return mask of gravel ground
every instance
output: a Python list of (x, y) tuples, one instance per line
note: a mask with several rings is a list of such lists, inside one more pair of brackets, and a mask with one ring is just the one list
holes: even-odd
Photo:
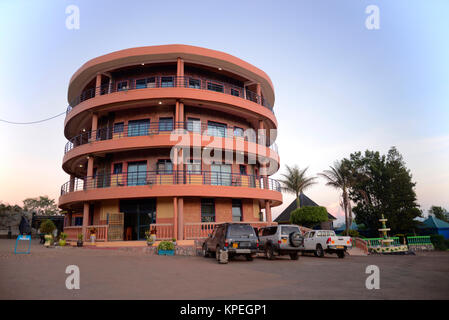
[[(1, 240), (0, 241), (0, 299), (266, 299), (449, 299), (449, 252), (431, 252), (419, 253), (415, 256), (348, 256), (344, 259), (339, 259), (334, 255), (318, 258), (311, 256), (301, 256), (298, 261), (291, 261), (286, 257), (278, 258), (274, 261), (268, 261), (263, 258), (257, 258), (250, 262), (239, 258), (225, 265), (219, 265), (215, 260), (198, 257), (179, 256), (169, 257), (110, 249), (72, 248), (45, 248), (34, 239), (30, 255), (14, 255), (14, 240)], [(368, 276), (365, 272), (367, 265), (377, 265), (380, 270), (380, 290), (367, 290), (364, 282)], [(68, 276), (65, 272), (67, 265), (77, 265), (80, 270), (80, 290), (68, 290), (64, 284)]]

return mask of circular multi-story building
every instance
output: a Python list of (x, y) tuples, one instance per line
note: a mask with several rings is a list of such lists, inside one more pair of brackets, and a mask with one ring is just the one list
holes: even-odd
[(279, 169), (279, 158), (275, 143), (277, 123), (273, 110), (274, 90), (270, 78), (261, 70), (248, 63), (226, 53), (188, 45), (162, 45), (127, 49), (100, 56), (85, 63), (71, 78), (68, 91), (69, 106), (65, 120), (64, 133), (69, 140), (66, 144), (62, 167), (70, 176), (70, 180), (62, 186), (58, 206), (66, 212), (65, 229), (71, 240), (81, 233), (88, 239), (90, 230), (95, 228), (97, 240), (142, 240), (151, 229), (159, 239), (194, 239), (204, 237), (211, 231), (216, 223), (236, 221), (248, 222), (257, 225), (271, 223), (271, 207), (281, 205), (282, 199), (279, 183), (268, 177)]

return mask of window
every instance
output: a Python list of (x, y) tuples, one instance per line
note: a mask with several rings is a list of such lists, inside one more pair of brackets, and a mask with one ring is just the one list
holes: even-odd
[(187, 163), (187, 172), (190, 174), (201, 174), (201, 161), (199, 160), (191, 160), (190, 163)]
[(113, 174), (121, 174), (122, 172), (122, 163), (115, 163), (113, 169)]
[(242, 221), (242, 204), (240, 199), (233, 199), (232, 202), (232, 221)]
[(210, 179), (211, 185), (219, 185), (230, 186), (232, 182), (231, 165), (225, 164), (212, 164), (211, 167), (211, 177)]
[(145, 79), (138, 79), (140, 80), (136, 80), (136, 89), (140, 89), (145, 88), (147, 87), (147, 83), (146, 85), (147, 80)]
[(171, 160), (158, 160), (157, 167), (157, 174), (172, 174), (173, 170), (173, 166)]
[(124, 122), (119, 122), (121, 123), (115, 123), (113, 128), (113, 132), (116, 133), (123, 133), (124, 129)]
[(243, 175), (247, 175), (246, 165), (239, 165), (240, 174)]
[(208, 82), (207, 87), (208, 90), (218, 92), (224, 92), (224, 88), (223, 85), (218, 84), (216, 83)]
[(208, 199), (201, 199), (201, 222), (215, 222), (215, 208), (214, 199), (206, 198)]
[(144, 119), (140, 120), (132, 120), (128, 122), (128, 136), (139, 136), (148, 135), (148, 133), (150, 125), (150, 120), (148, 119)]
[(292, 233), (293, 232), (300, 232), (299, 228), (298, 227), (290, 226), (282, 226), (281, 233), (283, 235), (288, 235)]
[(167, 118), (160, 118), (159, 121), (159, 131), (172, 131), (173, 129), (173, 118), (171, 117)]
[(231, 95), (239, 97), (240, 95), (240, 91), (235, 89), (231, 88)]
[(228, 230), (228, 237), (238, 237), (245, 236), (252, 237), (256, 237), (255, 232), (252, 226), (251, 225), (243, 224), (232, 224), (234, 225), (229, 225)]
[(199, 79), (194, 79), (190, 78), (189, 80), (188, 87), (191, 88), (199, 89), (201, 85), (201, 83)]
[(146, 184), (147, 162), (146, 161), (143, 161), (139, 162), (134, 162), (128, 163), (127, 181), (127, 185), (129, 186), (144, 185)]
[(200, 119), (194, 118), (188, 118), (187, 124), (187, 128), (186, 129), (191, 132), (200, 133), (201, 133), (201, 123)]
[(237, 137), (244, 137), (244, 130), (242, 128), (238, 127), (234, 127), (234, 136)]
[(82, 226), (83, 224), (83, 217), (73, 217), (72, 220), (72, 226)]
[(164, 76), (166, 77), (161, 77), (161, 87), (172, 87), (174, 86), (173, 77), (171, 76)]
[(215, 122), (211, 121), (208, 121), (208, 134), (209, 136), (226, 137), (227, 125), (225, 124)]
[(117, 91), (121, 91), (126, 90), (128, 89), (128, 85), (127, 87), (128, 82), (126, 81), (120, 81), (122, 82), (118, 82), (117, 87)]

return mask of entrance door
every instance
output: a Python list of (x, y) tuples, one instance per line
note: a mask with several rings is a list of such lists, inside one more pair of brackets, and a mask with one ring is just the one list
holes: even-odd
[(135, 200), (120, 200), (120, 211), (124, 213), (124, 231), (126, 236), (127, 231), (131, 231), (131, 240), (145, 240), (145, 232), (149, 230), (151, 224), (156, 223), (156, 199), (137, 199)]
[(212, 164), (211, 167), (211, 184), (214, 185), (221, 185), (230, 186), (231, 184), (231, 165), (225, 164)]

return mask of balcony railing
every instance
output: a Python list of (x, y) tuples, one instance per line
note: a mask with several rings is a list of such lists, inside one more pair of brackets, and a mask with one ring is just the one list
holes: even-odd
[(113, 174), (101, 174), (94, 176), (81, 179), (77, 178), (67, 182), (61, 186), (61, 196), (70, 192), (113, 187), (142, 186), (165, 185), (208, 185), (225, 186), (244, 187), (273, 190), (280, 192), (281, 190), (279, 182), (270, 178), (265, 179), (259, 176), (207, 171), (171, 170), (173, 171), (154, 171), (132, 172)]
[(69, 103), (66, 114), (68, 114), (75, 106), (84, 101), (95, 97), (95, 96), (108, 94), (116, 92), (142, 89), (165, 88), (175, 87), (178, 88), (188, 88), (218, 92), (242, 98), (256, 103), (272, 111), (273, 113), (273, 106), (269, 105), (267, 101), (261, 96), (252, 91), (242, 87), (236, 86), (232, 84), (202, 77), (188, 76), (178, 77), (179, 76), (151, 76), (136, 78), (125, 79), (111, 82), (94, 88), (87, 89)]
[[(198, 133), (207, 136), (212, 136), (228, 138), (234, 138), (252, 142), (256, 142), (257, 131), (253, 130), (244, 132), (242, 128), (236, 127), (216, 126), (212, 126), (207, 123), (190, 121), (184, 122), (152, 122), (148, 121), (148, 123), (141, 123), (137, 125), (124, 125), (102, 128), (96, 130), (84, 132), (70, 139), (66, 144), (64, 150), (64, 154), (78, 146), (97, 141), (111, 140), (129, 137), (146, 136), (165, 134), (170, 134), (175, 130), (179, 130), (178, 133), (186, 132)], [(277, 145), (274, 143), (268, 147), (277, 153), (278, 151)]]

